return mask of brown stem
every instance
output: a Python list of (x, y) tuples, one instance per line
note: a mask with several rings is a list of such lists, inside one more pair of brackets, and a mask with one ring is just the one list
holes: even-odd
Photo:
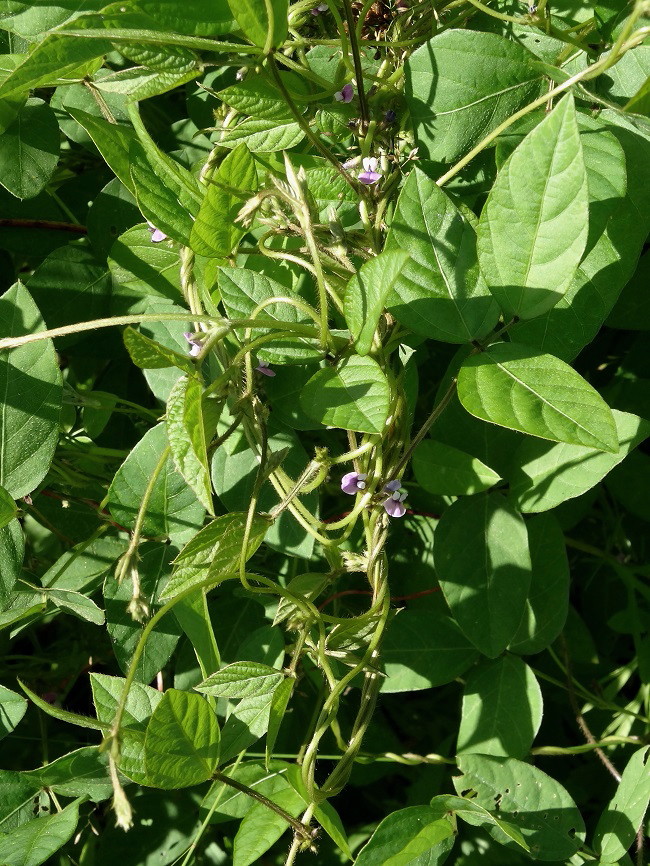
[(33, 219), (5, 218), (0, 218), (0, 227), (45, 229), (63, 231), (85, 235), (88, 231), (86, 226), (70, 223), (56, 221)]

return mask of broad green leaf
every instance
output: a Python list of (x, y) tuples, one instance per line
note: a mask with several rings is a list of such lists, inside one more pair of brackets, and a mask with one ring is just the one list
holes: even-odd
[(73, 835), (79, 819), (79, 804), (76, 800), (61, 811), (32, 821), (19, 827), (0, 839), (0, 862), (5, 866), (40, 866), (59, 850)]
[(351, 356), (343, 360), (335, 367), (326, 367), (317, 372), (305, 385), (300, 396), (301, 407), (309, 416), (323, 424), (359, 432), (379, 434), (383, 432), (390, 409), (390, 395), (388, 383), (379, 365), (370, 357)]
[(0, 686), (0, 739), (11, 733), (19, 723), (23, 717), (27, 709), (27, 703), (26, 699), (17, 693), (3, 686)]
[[(141, 13), (152, 19), (156, 27), (164, 31), (193, 35), (211, 37), (232, 32), (235, 22), (226, 3), (206, 4), (204, 0), (155, 0), (130, 0), (128, 8), (130, 12)], [(111, 12), (120, 8), (121, 2), (110, 6)]]
[(0, 611), (6, 610), (11, 601), (13, 589), (17, 580), (21, 573), (24, 555), (24, 536), (19, 520), (15, 519), (0, 529)]
[(105, 621), (104, 613), (92, 600), (83, 594), (66, 589), (47, 589), (47, 598), (57, 607), (63, 610), (71, 613), (80, 619), (98, 625), (103, 625)]
[(498, 321), (498, 308), (479, 271), (476, 249), (476, 234), (474, 228), (452, 201), (420, 168), (414, 168), (409, 175), (398, 200), (386, 243), (386, 250), (406, 250), (410, 257), (402, 269), (388, 298), (388, 310), (402, 323), (417, 333), (446, 342), (461, 343), (484, 337)]
[(195, 690), (214, 696), (235, 699), (249, 697), (258, 697), (274, 691), (284, 678), (282, 672), (263, 664), (246, 661), (239, 661), (228, 665), (210, 676), (197, 686)]
[(129, 326), (124, 330), (123, 337), (126, 348), (134, 364), (142, 369), (162, 369), (174, 366), (192, 376), (197, 370), (189, 355), (184, 355), (157, 342)]
[[(296, 120), (279, 90), (275, 81), (270, 78), (258, 73), (219, 91), (217, 95), (222, 102), (242, 114), (277, 122), (284, 122)], [(304, 96), (308, 91), (300, 78), (295, 73), (280, 73), (284, 83), (292, 96)]]
[(436, 161), (453, 162), (470, 149), (503, 121), (540, 94), (541, 76), (534, 66), (534, 57), (516, 42), (495, 34), (462, 30), (449, 30), (436, 36), (414, 52), (405, 64), (405, 94), (414, 126), (420, 156)]
[(55, 33), (50, 33), (0, 85), (0, 96), (10, 96), (45, 86), (54, 86), (65, 82), (67, 78), (78, 81), (101, 66), (99, 58), (113, 49), (111, 43), (105, 39), (86, 40)]
[(482, 212), (478, 230), (478, 254), (481, 270), (489, 288), (506, 315), (524, 319), (533, 318), (546, 312), (558, 302), (569, 287), (586, 246), (588, 231), (588, 187), (573, 99), (570, 94), (528, 135), (509, 158), (499, 173)]
[(127, 544), (126, 540), (108, 536), (87, 540), (66, 551), (47, 571), (41, 578), (41, 586), (83, 592), (92, 591), (99, 586), (102, 578), (110, 571), (121, 554), (126, 550)]
[(177, 248), (168, 243), (152, 243), (150, 229), (144, 225), (137, 225), (128, 229), (118, 237), (112, 245), (108, 259), (108, 266), (113, 278), (113, 312), (129, 312), (132, 306), (148, 297), (163, 299), (173, 302), (180, 302), (182, 298), (180, 283), (180, 257)]
[(0, 487), (0, 530), (7, 526), (16, 517), (18, 510), (15, 501), (3, 487)]
[(48, 0), (11, 0), (3, 10), (2, 28), (30, 41), (37, 40), (59, 26), (88, 11), (98, 11), (106, 5), (105, 0), (86, 0), (81, 9), (78, 0), (59, 0), (54, 4)]
[(183, 376), (178, 381), (170, 394), (167, 404), (167, 419), (166, 423), (167, 435), (176, 468), (194, 492), (209, 514), (214, 514), (212, 499), (212, 490), (207, 455), (207, 447), (203, 404), (203, 386), (195, 376)]
[(574, 370), (559, 359), (515, 343), (495, 343), (480, 353), (472, 355), (463, 362), (458, 377), (458, 394), (462, 404), (468, 412), (483, 420), (545, 439), (590, 447), (615, 453), (619, 447), (613, 415), (601, 396)]
[[(120, 740), (120, 755), (119, 770), (138, 784), (148, 784), (144, 758), (145, 736), (148, 722), (163, 696), (161, 692), (135, 681), (129, 690), (122, 722)], [(90, 678), (93, 698), (98, 720), (109, 726), (113, 723), (119, 701), (126, 682), (123, 678), (91, 673)]]
[[(133, 619), (127, 608), (134, 592), (131, 577), (126, 577), (119, 584), (112, 573), (105, 578), (103, 590), (107, 630), (112, 642), (115, 656), (122, 671), (127, 674), (135, 648), (142, 634), (143, 626)], [(148, 684), (167, 664), (178, 642), (181, 632), (173, 615), (168, 614), (146, 639), (136, 670), (136, 680)], [(169, 573), (169, 565), (174, 549), (167, 545), (158, 543), (146, 543), (139, 546), (138, 572), (140, 583), (140, 593), (153, 615), (160, 606), (158, 597)]]
[(231, 12), (246, 37), (254, 44), (268, 51), (281, 45), (287, 37), (288, 17), (288, 0), (226, 0)]
[(507, 822), (503, 821), (472, 800), (464, 797), (456, 797), (452, 795), (441, 795), (434, 797), (429, 804), (436, 809), (443, 809), (452, 812), (471, 825), (488, 823), (496, 825), (510, 838), (527, 851), (529, 849), (520, 832), (517, 828)]
[(526, 523), (528, 534), (532, 568), (531, 582), (524, 613), (516, 633), (508, 647), (512, 651), (523, 655), (538, 653), (553, 642), (564, 628), (568, 612), (570, 575), (563, 532), (554, 514), (546, 513), (533, 518)]
[(211, 621), (206, 590), (201, 589), (183, 598), (174, 605), (174, 615), (183, 631), (188, 638), (194, 650), (199, 666), (201, 675), (205, 677), (208, 673), (221, 668), (221, 659), (214, 629)]
[(220, 733), (217, 717), (207, 701), (201, 696), (174, 689), (167, 689), (147, 725), (144, 749), (146, 772), (150, 786), (166, 789), (174, 789), (199, 784), (209, 779), (216, 768), (219, 759)]
[(17, 771), (0, 770), (0, 834), (5, 834), (22, 825), (34, 820), (34, 808), (35, 798), (38, 797), (40, 785), (33, 782)]
[[(282, 835), (289, 827), (288, 822), (280, 815), (272, 811), (262, 803), (252, 802), (247, 813), (244, 817), (235, 836), (233, 854), (233, 866), (251, 866), (260, 862), (263, 855)], [(270, 799), (293, 817), (297, 817), (306, 807), (305, 799), (284, 777), (278, 776)]]
[(458, 500), (443, 513), (434, 535), (434, 561), (442, 591), (454, 617), (467, 638), (485, 655), (493, 659), (502, 652), (516, 633), (524, 611), (531, 575), (531, 564), (526, 527), (522, 517), (501, 494), (493, 493)]
[(428, 439), (418, 445), (413, 455), (413, 470), (418, 484), (429, 493), (454, 496), (469, 495), (484, 491), (495, 485), (500, 479), (499, 475), (479, 460), (452, 446)]
[(235, 220), (248, 197), (257, 191), (258, 185), (257, 171), (254, 160), (245, 144), (242, 143), (229, 153), (214, 173), (207, 178), (207, 191), (191, 231), (190, 244), (193, 250), (202, 255), (213, 257), (229, 257), (248, 230)]
[(367, 355), (371, 350), (376, 329), (388, 296), (409, 257), (408, 253), (401, 251), (390, 252), (384, 251), (374, 258), (367, 261), (349, 281), (346, 288), (344, 298), (344, 310), (346, 322), (355, 343), (355, 348), (358, 354)]
[[(624, 102), (632, 100), (637, 92), (646, 85), (650, 76), (650, 47), (646, 44), (641, 44), (632, 50), (626, 51), (614, 65), (607, 70), (606, 74), (597, 78), (598, 89), (610, 100), (617, 102)], [(644, 114), (641, 106), (634, 107), (626, 105), (626, 110)]]
[(405, 610), (401, 612), (390, 622), (382, 646), (381, 658), (385, 675), (381, 685), (381, 693), (396, 693), (422, 690), (446, 684), (463, 674), (476, 660), (478, 655), (476, 650), (463, 634), (453, 619), (432, 611)]
[[(178, 321), (165, 321), (144, 323), (139, 326), (139, 331), (163, 346), (181, 354), (188, 354), (189, 346), (187, 339), (183, 334), (194, 331), (194, 326), (188, 318), (188, 322)], [(177, 368), (152, 368), (144, 370), (144, 376), (149, 387), (157, 400), (166, 403), (173, 388), (181, 377)], [(129, 309), (135, 312), (153, 314), (160, 313), (189, 314), (186, 308), (169, 303), (158, 297), (151, 297)]]
[(650, 330), (650, 296), (647, 290), (647, 286), (650, 282), (650, 252), (646, 252), (640, 259), (633, 277), (622, 290), (617, 302), (609, 316), (606, 323), (608, 327), (626, 330)]
[(513, 458), (514, 469), (511, 476), (510, 494), (517, 507), (524, 512), (539, 512), (546, 511), (593, 488), (638, 445), (650, 435), (650, 422), (631, 414), (612, 410), (616, 426), (619, 445), (619, 451), (612, 453), (582, 446), (563, 443), (551, 444), (542, 440), (527, 438), (522, 442)]
[(70, 797), (88, 797), (94, 802), (100, 802), (109, 798), (112, 794), (112, 787), (108, 774), (106, 754), (101, 752), (99, 746), (88, 746), (69, 753), (42, 767), (22, 773), (23, 778), (32, 781), (35, 785), (52, 789), (55, 793)]
[(48, 183), (56, 168), (59, 156), (60, 133), (54, 112), (42, 99), (31, 98), (27, 100), (13, 121), (0, 136), (0, 183), (13, 195), (20, 199), (33, 198), (39, 194)]
[[(290, 784), (287, 777), (290, 764), (282, 761), (274, 761), (267, 767), (262, 763), (245, 759), (239, 763), (231, 764), (223, 769), (224, 775), (269, 798), (273, 798), (274, 794), (287, 788)], [(251, 801), (247, 795), (220, 781), (215, 781), (205, 796), (201, 804), (201, 815), (204, 819), (207, 813), (214, 806), (210, 819), (211, 823), (220, 823), (226, 820), (243, 818), (249, 810)]]
[(244, 142), (252, 153), (271, 153), (291, 149), (303, 140), (305, 134), (298, 123), (289, 121), (277, 122), (269, 119), (255, 118), (246, 118), (235, 126), (222, 130), (218, 140), (220, 145), (227, 148), (233, 148)]
[[(175, 561), (175, 570), (162, 595), (163, 600), (170, 599), (194, 585), (207, 584), (211, 581), (218, 582), (237, 573), (242, 553), (242, 541), (246, 519), (246, 513), (231, 513), (215, 519), (194, 536), (181, 551)], [(256, 515), (252, 522), (246, 559), (250, 557), (260, 545), (270, 524), (267, 518)]]
[(288, 427), (298, 431), (323, 429), (323, 424), (309, 417), (301, 407), (299, 397), (302, 390), (313, 374), (313, 367), (309, 365), (286, 366), (282, 371), (282, 375), (270, 378), (264, 384), (266, 394), (275, 416), (280, 422)]
[(137, 137), (132, 127), (122, 124), (114, 124), (102, 118), (76, 108), (66, 107), (67, 112), (84, 128), (95, 144), (109, 167), (129, 191), (135, 196), (135, 184), (131, 176), (130, 169), (129, 153), (132, 144), (137, 141)]
[[(52, 341), (47, 340), (0, 352), (0, 391), (3, 395), (3, 410), (0, 422), (0, 483), (13, 498), (18, 499), (34, 490), (47, 474), (59, 436), (59, 419), (62, 401), (61, 375)], [(44, 330), (44, 323), (38, 310), (27, 290), (19, 281), (0, 297), (0, 332), (7, 338)]]
[[(469, 791), (474, 792), (473, 801), (489, 810), (496, 810), (500, 819), (506, 820), (520, 830), (534, 859), (560, 861), (566, 861), (579, 849), (585, 838), (584, 822), (573, 800), (561, 784), (533, 766), (512, 758), (500, 758), (470, 754), (459, 755), (458, 765), (462, 774), (451, 779), (458, 793)], [(499, 828), (487, 826), (487, 830), (496, 841), (509, 847), (514, 844)]]
[[(202, 525), (205, 510), (174, 466), (173, 459), (169, 456), (163, 466), (152, 492), (142, 529), (145, 536), (154, 537), (170, 537), (185, 540), (191, 532)], [(133, 527), (146, 488), (162, 454), (168, 443), (165, 425), (161, 423), (147, 432), (134, 448), (118, 470), (108, 491), (107, 504), (114, 520), (123, 526)]]
[(631, 757), (624, 770), (615, 795), (600, 818), (594, 834), (593, 846), (603, 861), (616, 861), (623, 857), (632, 844), (646, 812), (650, 801), (650, 767), (648, 763), (650, 756), (650, 747), (647, 746), (636, 751)]
[(471, 752), (506, 757), (526, 757), (542, 721), (543, 703), (540, 687), (531, 669), (518, 657), (506, 654), (500, 658), (483, 662), (467, 675), (464, 689), (457, 748), (458, 755)]
[(269, 717), (269, 721), (266, 739), (266, 746), (265, 750), (266, 764), (268, 766), (272, 758), (276, 740), (279, 733), (286, 714), (288, 704), (292, 696), (296, 681), (293, 677), (288, 677), (281, 681), (274, 691)]
[[(232, 268), (220, 267), (219, 272), (219, 287), (224, 306), (230, 318), (250, 318), (260, 304), (270, 301), (274, 298), (286, 298), (305, 303), (296, 293), (263, 274), (244, 268)], [(321, 358), (323, 353), (316, 345), (315, 339), (302, 337), (285, 332), (281, 336), (260, 348), (258, 353), (260, 358), (270, 363), (298, 363)], [(314, 325), (314, 320), (293, 304), (280, 301), (276, 303), (267, 303), (258, 315), (265, 319), (276, 319), (282, 322)], [(272, 332), (261, 328), (254, 331), (255, 336), (263, 336)], [(239, 329), (238, 334), (241, 340), (245, 335), (245, 329)]]
[(227, 762), (254, 743), (267, 732), (269, 724), (271, 708), (273, 704), (273, 693), (267, 693), (259, 696), (243, 698), (228, 716), (222, 730), (221, 751), (221, 762)]
[[(566, 294), (553, 309), (543, 316), (531, 321), (518, 323), (510, 330), (511, 338), (570, 361), (594, 338), (613, 307), (622, 288), (632, 275), (650, 228), (650, 141), (625, 126), (624, 116), (612, 111), (603, 111), (599, 118), (622, 146), (628, 177), (634, 180), (627, 184), (627, 193), (622, 200), (616, 200), (612, 209), (611, 194), (603, 191), (610, 201), (593, 201), (590, 210), (590, 233), (586, 253)], [(600, 169), (603, 174), (610, 175), (618, 169), (610, 164), (616, 158), (613, 153), (611, 159)], [(591, 191), (593, 171), (588, 178)]]
[(427, 806), (413, 806), (393, 812), (380, 823), (367, 843), (360, 851), (355, 862), (355, 866), (418, 866), (437, 866), (445, 862), (455, 840), (454, 827), (448, 819), (440, 816), (440, 810)]

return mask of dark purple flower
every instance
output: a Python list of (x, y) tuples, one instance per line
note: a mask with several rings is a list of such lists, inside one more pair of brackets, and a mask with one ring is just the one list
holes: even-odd
[(362, 474), (354, 472), (349, 472), (344, 475), (341, 480), (341, 488), (344, 493), (351, 495), (355, 495), (366, 488), (366, 482), (367, 474)]
[(351, 83), (347, 83), (342, 89), (334, 94), (335, 101), (346, 103), (350, 103), (352, 101), (354, 94), (354, 88)]
[(403, 503), (407, 496), (407, 492), (400, 493), (401, 482), (398, 480), (393, 480), (384, 485), (384, 492), (389, 494), (382, 504), (388, 515), (392, 517), (399, 518), (403, 516), (406, 512), (406, 508)]
[(276, 372), (270, 369), (268, 362), (264, 361), (259, 361), (258, 366), (254, 369), (258, 372), (268, 377), (276, 377)]
[(194, 333), (188, 332), (183, 334), (183, 335), (191, 347), (189, 351), (190, 356), (195, 357), (199, 354), (202, 348), (202, 341), (200, 338), (196, 337)]
[(381, 173), (376, 171), (378, 160), (374, 157), (367, 157), (362, 160), (363, 168), (364, 169), (358, 176), (359, 181), (367, 185), (371, 185), (377, 182), (381, 177)]
[(156, 227), (149, 221), (147, 221), (150, 233), (151, 233), (151, 241), (155, 243), (165, 240), (168, 236), (161, 230)]
[(385, 112), (384, 119), (387, 124), (393, 124), (395, 121), (397, 116), (395, 111), (392, 109), (390, 109)]

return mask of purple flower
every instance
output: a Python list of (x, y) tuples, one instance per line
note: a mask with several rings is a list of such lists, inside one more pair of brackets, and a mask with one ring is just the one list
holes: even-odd
[(341, 480), (341, 488), (344, 493), (351, 495), (355, 495), (365, 489), (367, 474), (362, 474), (354, 472), (349, 472), (344, 475)]
[(259, 361), (258, 366), (254, 369), (258, 372), (268, 377), (276, 377), (276, 372), (270, 369), (268, 362), (264, 361)]
[(335, 101), (346, 103), (350, 103), (352, 101), (354, 94), (354, 88), (351, 83), (347, 83), (342, 89), (334, 94)]
[(381, 177), (381, 173), (376, 171), (378, 163), (378, 159), (374, 157), (367, 157), (362, 160), (363, 168), (364, 169), (358, 176), (359, 181), (367, 185), (371, 185), (377, 182)]
[(311, 13), (313, 16), (317, 16), (322, 13), (328, 11), (328, 6), (326, 2), (321, 2), (314, 8), (312, 8)]
[(384, 118), (386, 123), (391, 124), (395, 122), (397, 116), (395, 111), (392, 109), (388, 109), (385, 113)]
[(168, 236), (161, 230), (154, 226), (151, 222), (147, 220), (148, 225), (151, 236), (151, 241), (155, 243), (165, 240)]
[(182, 334), (190, 345), (189, 353), (191, 357), (196, 357), (200, 352), (202, 348), (202, 340), (196, 337), (194, 333), (187, 332), (187, 333)]
[(407, 492), (400, 493), (401, 482), (398, 480), (393, 480), (384, 485), (384, 492), (389, 494), (382, 504), (388, 515), (392, 517), (399, 518), (403, 516), (406, 512), (406, 508), (403, 503), (407, 496)]

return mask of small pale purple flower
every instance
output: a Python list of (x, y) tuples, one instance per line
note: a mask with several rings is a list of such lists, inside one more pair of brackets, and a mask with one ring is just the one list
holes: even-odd
[(344, 475), (341, 480), (341, 488), (344, 493), (351, 495), (355, 495), (366, 488), (366, 482), (367, 474), (363, 473), (349, 472)]
[(354, 86), (350, 83), (346, 83), (342, 89), (334, 94), (335, 101), (346, 103), (350, 103), (352, 101), (354, 94)]
[(151, 242), (157, 243), (167, 239), (168, 236), (161, 230), (156, 227), (149, 221), (147, 221), (150, 233), (151, 233)]
[(358, 179), (364, 184), (371, 185), (377, 182), (381, 177), (381, 173), (376, 171), (378, 163), (378, 159), (374, 157), (365, 157), (362, 162), (364, 170), (358, 175)]
[(398, 480), (393, 480), (384, 485), (384, 492), (389, 494), (382, 504), (388, 515), (395, 518), (401, 518), (406, 512), (406, 508), (403, 503), (407, 496), (407, 492), (400, 493), (401, 482)]
[(257, 367), (254, 369), (258, 372), (268, 377), (275, 377), (277, 373), (270, 368), (268, 362), (260, 360)]
[(324, 12), (328, 11), (328, 5), (324, 2), (320, 2), (316, 7), (312, 8), (311, 12), (312, 16), (317, 16)]
[(190, 345), (189, 353), (191, 357), (196, 357), (200, 352), (202, 348), (202, 340), (196, 337), (194, 333), (188, 332), (183, 334), (185, 338)]

